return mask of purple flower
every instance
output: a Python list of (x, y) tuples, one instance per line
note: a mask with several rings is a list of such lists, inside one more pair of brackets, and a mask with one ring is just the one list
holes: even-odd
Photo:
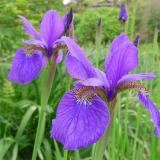
[[(28, 35), (33, 37), (33, 40), (25, 40), (24, 43), (27, 46), (23, 49), (18, 49), (14, 58), (11, 70), (8, 75), (9, 79), (15, 83), (27, 84), (28, 83), (35, 79), (39, 74), (43, 67), (45, 66), (46, 62), (46, 56), (48, 59), (52, 59), (52, 55), (54, 52), (54, 43), (64, 35), (68, 28), (71, 22), (73, 16), (72, 11), (69, 11), (66, 15), (68, 16), (64, 16), (64, 19), (61, 18), (57, 12), (53, 10), (48, 10), (44, 15), (41, 22), (40, 27), (40, 32), (37, 32), (36, 30), (29, 22), (25, 17), (21, 16), (20, 17), (23, 23), (25, 31), (29, 34)], [(56, 53), (57, 55), (57, 64), (61, 61), (63, 57), (62, 52)]]
[(119, 16), (119, 20), (124, 22), (127, 21), (128, 17), (128, 13), (127, 13), (125, 4), (122, 4), (120, 10)]
[(65, 33), (68, 29), (69, 31), (70, 26), (73, 21), (73, 14), (72, 7), (69, 12), (65, 15), (63, 19), (65, 27)]
[(134, 40), (133, 43), (136, 47), (138, 46), (139, 42), (139, 40), (140, 36), (138, 35), (137, 35)]
[[(130, 42), (127, 36), (122, 34), (113, 40), (110, 49), (110, 51), (105, 61), (105, 65), (106, 71), (105, 73), (94, 67), (92, 65), (84, 55), (84, 53), (80, 47), (70, 38), (64, 38), (63, 41), (68, 47), (68, 54), (66, 60), (66, 66), (69, 73), (72, 77), (79, 79), (76, 83), (74, 89), (70, 91), (65, 93), (60, 102), (57, 111), (56, 118), (52, 121), (51, 138), (55, 139), (62, 143), (65, 149), (72, 150), (80, 149), (88, 146), (98, 141), (108, 127), (110, 122), (110, 115), (109, 110), (107, 106), (108, 101), (110, 102), (114, 101), (118, 93), (125, 90), (130, 89), (134, 89), (138, 91), (138, 99), (145, 107), (149, 112), (152, 120), (155, 126), (155, 134), (160, 137), (160, 113), (159, 111), (151, 100), (148, 92), (144, 86), (139, 81), (143, 79), (147, 79), (150, 80), (155, 78), (155, 75), (152, 73), (148, 73), (130, 74), (128, 73), (138, 67), (138, 50), (132, 42)], [(103, 93), (102, 95), (99, 93)], [(105, 98), (107, 102), (106, 104)]]

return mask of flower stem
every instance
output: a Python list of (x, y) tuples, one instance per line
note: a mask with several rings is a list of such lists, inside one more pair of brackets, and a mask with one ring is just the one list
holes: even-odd
[[(66, 90), (67, 92), (70, 88), (70, 78), (68, 73), (66, 76)], [(64, 150), (64, 160), (67, 160), (68, 158), (68, 150)]]
[(111, 120), (109, 128), (108, 127), (105, 133), (102, 137), (97, 143), (95, 149), (95, 153), (93, 159), (94, 160), (103, 160), (103, 156), (105, 151), (108, 139), (109, 130), (110, 130), (112, 122), (114, 117), (114, 113), (116, 102), (116, 98), (110, 102), (109, 105), (111, 117)]
[(36, 160), (38, 150), (40, 149), (40, 146), (42, 142), (44, 132), (45, 128), (46, 111), (46, 109), (48, 101), (52, 87), (52, 84), (54, 77), (56, 69), (56, 56), (58, 55), (54, 54), (53, 57), (52, 63), (47, 70), (45, 74), (47, 75), (45, 76), (44, 77), (43, 84), (42, 84), (41, 101), (41, 107), (39, 111), (39, 117), (37, 130), (36, 134), (36, 138), (35, 140), (33, 152), (32, 156), (32, 160)]

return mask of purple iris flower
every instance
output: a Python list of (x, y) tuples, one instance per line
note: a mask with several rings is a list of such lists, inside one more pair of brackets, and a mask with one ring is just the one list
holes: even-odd
[[(63, 36), (67, 30), (72, 20), (73, 13), (72, 15), (72, 10), (71, 10), (63, 17), (65, 18), (61, 18), (57, 12), (53, 10), (48, 10), (44, 15), (41, 22), (40, 27), (40, 32), (37, 32), (36, 30), (25, 17), (21, 16), (20, 17), (23, 23), (25, 31), (29, 34), (28, 35), (33, 37), (33, 40), (24, 40), (25, 48), (18, 49), (14, 58), (11, 70), (8, 75), (9, 79), (15, 83), (18, 83), (25, 84), (29, 83), (37, 77), (42, 69), (46, 64), (46, 57), (48, 60), (52, 60), (52, 56), (55, 50), (54, 46), (53, 48), (55, 42)], [(56, 57), (56, 61), (58, 64), (62, 60), (62, 56), (63, 56), (62, 52), (58, 52)]]
[(124, 22), (127, 21), (128, 17), (128, 13), (127, 13), (125, 4), (122, 4), (120, 10), (119, 16), (119, 20)]
[(138, 92), (138, 99), (145, 107), (149, 112), (155, 127), (155, 135), (160, 137), (160, 112), (151, 100), (148, 92), (144, 86), (139, 81), (143, 79), (147, 79), (150, 80), (155, 78), (155, 75), (153, 73), (149, 73), (129, 74), (129, 72), (135, 69), (138, 65), (138, 50), (133, 43), (129, 41), (128, 37), (124, 34), (122, 34), (113, 40), (110, 49), (110, 51), (105, 61), (106, 72), (103, 72), (98, 69), (93, 67), (92, 65), (84, 55), (84, 53), (80, 47), (71, 39), (67, 38), (63, 39), (63, 40), (68, 47), (68, 54), (66, 58), (66, 63), (67, 69), (70, 75), (75, 78), (80, 79), (76, 83), (73, 89), (65, 93), (60, 102), (57, 111), (56, 118), (52, 120), (51, 138), (55, 139), (62, 143), (65, 149), (74, 150), (84, 148), (98, 141), (104, 133), (108, 127), (110, 123), (110, 113), (107, 104), (114, 101), (118, 93), (125, 90), (130, 89), (136, 89)]

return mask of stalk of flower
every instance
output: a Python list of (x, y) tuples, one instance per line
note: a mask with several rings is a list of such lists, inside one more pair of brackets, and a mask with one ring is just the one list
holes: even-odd
[(96, 35), (96, 42), (95, 40), (96, 48), (96, 67), (98, 67), (99, 57), (98, 51), (100, 47), (102, 39), (102, 19), (100, 18), (99, 17), (98, 21)]
[(121, 4), (119, 15), (119, 21), (121, 22), (122, 26), (122, 32), (125, 32), (125, 24), (128, 19), (128, 14), (126, 9), (126, 5), (125, 4)]
[[(146, 73), (130, 74), (128, 73), (138, 67), (138, 51), (137, 47), (133, 44), (125, 34), (121, 34), (114, 39), (110, 47), (110, 51), (105, 61), (105, 72), (93, 67), (86, 57), (83, 57), (84, 54), (81, 48), (72, 40), (67, 38), (63, 38), (63, 42), (67, 45), (69, 53), (66, 58), (66, 66), (67, 70), (72, 77), (79, 79), (76, 83), (73, 89), (65, 93), (60, 102), (57, 111), (56, 118), (52, 120), (51, 138), (55, 139), (62, 143), (65, 149), (72, 150), (76, 150), (87, 147), (97, 142), (96, 151), (93, 160), (101, 160), (103, 156), (106, 146), (107, 141), (108, 129), (111, 124), (112, 120), (114, 116), (114, 110), (116, 102), (117, 96), (120, 92), (127, 90), (136, 90), (138, 93), (138, 98), (141, 104), (147, 109), (150, 114), (151, 119), (155, 127), (155, 131), (154, 132), (156, 136), (160, 136), (160, 112), (150, 98), (149, 93), (142, 83), (138, 82), (141, 80), (151, 80), (155, 78), (155, 75), (152, 73)], [(74, 58), (73, 55), (77, 55)]]
[(33, 151), (32, 160), (35, 160), (37, 156), (37, 152), (40, 147), (42, 141), (43, 135), (45, 128), (45, 124), (46, 108), (50, 94), (55, 73), (56, 69), (56, 64), (62, 61), (63, 55), (59, 51), (65, 47), (65, 46), (57, 42), (67, 31), (71, 22), (73, 14), (71, 9), (62, 19), (56, 11), (52, 10), (48, 10), (44, 15), (41, 22), (40, 27), (40, 34), (36, 30), (29, 22), (25, 17), (21, 16), (20, 17), (23, 23), (25, 31), (31, 36), (35, 39), (31, 40), (24, 40), (25, 47), (17, 50), (15, 56), (13, 60), (11, 71), (9, 73), (8, 77), (11, 81), (15, 83), (19, 83), (24, 85), (29, 83), (39, 76), (41, 71), (46, 65), (48, 61), (48, 64), (46, 69), (46, 75), (44, 78), (44, 83), (42, 87), (41, 98), (41, 106), (39, 116), (38, 125), (37, 129), (35, 142)]

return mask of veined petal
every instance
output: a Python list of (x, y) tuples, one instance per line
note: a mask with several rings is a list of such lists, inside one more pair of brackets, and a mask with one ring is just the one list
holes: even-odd
[(56, 119), (54, 119), (52, 123), (51, 138), (53, 138), (57, 140), (63, 144), (65, 149), (71, 150), (75, 150), (87, 147), (92, 144), (98, 141), (99, 139), (104, 133), (107, 127), (109, 126), (110, 118), (108, 109), (106, 105), (99, 97), (95, 96), (90, 102), (91, 103), (82, 103), (78, 102), (75, 96), (73, 91), (68, 91), (62, 98), (58, 107), (57, 113), (56, 115)]
[(157, 77), (156, 76), (154, 73), (139, 73), (137, 74), (131, 74), (123, 76), (118, 82), (118, 85), (126, 82), (132, 82), (142, 80), (144, 79), (151, 80)]
[(25, 31), (31, 36), (32, 36), (36, 39), (40, 39), (40, 35), (39, 34), (36, 30), (25, 17), (21, 16), (19, 16), (21, 19), (23, 23)]
[(15, 57), (14, 57), (12, 66), (11, 71), (10, 71), (8, 76), (9, 80), (13, 81), (14, 83), (18, 83), (25, 84), (29, 83), (36, 78), (39, 74), (41, 70), (44, 65), (44, 60), (42, 59), (41, 52), (37, 51), (32, 55), (28, 56), (28, 54), (27, 56), (24, 49), (20, 49), (18, 50), (17, 51)]
[(67, 37), (63, 37), (58, 41), (61, 43), (65, 43), (67, 46), (69, 54), (72, 54), (70, 55), (74, 57), (80, 62), (81, 62), (84, 67), (84, 69), (85, 69), (89, 79), (91, 77), (96, 77), (96, 73), (94, 68), (90, 62), (85, 55), (83, 51), (76, 43), (72, 38)]
[(129, 39), (128, 36), (122, 33), (123, 34), (121, 34), (115, 38), (112, 42), (110, 47), (110, 51), (105, 60), (105, 70), (106, 68), (106, 71), (109, 66), (111, 59), (112, 61), (112, 56), (113, 56), (119, 52), (116, 51), (120, 49), (119, 48), (123, 45), (127, 43), (129, 43)]
[(123, 76), (127, 74), (138, 66), (138, 50), (133, 44), (133, 43), (128, 42), (130, 43), (124, 43), (121, 45), (120, 45), (118, 49), (114, 50), (113, 51), (112, 55), (110, 59), (109, 64), (106, 66), (108, 67), (106, 73), (107, 78), (111, 87), (115, 87), (117, 84), (118, 80), (120, 80)]
[(89, 77), (88, 76), (88, 75), (86, 70), (84, 66), (78, 59), (73, 56), (69, 54), (68, 55), (67, 53), (65, 62), (66, 68), (67, 70), (71, 77), (72, 76), (74, 78), (80, 79), (83, 80)]
[(64, 31), (64, 26), (63, 21), (57, 12), (53, 10), (50, 10), (46, 12), (43, 17), (40, 27), (40, 31), (43, 37), (43, 38), (48, 46), (48, 48), (50, 48), (55, 40), (56, 40), (62, 36)]
[(154, 132), (156, 136), (160, 136), (160, 112), (156, 106), (154, 104), (150, 98), (149, 95), (145, 95), (141, 92), (139, 92), (138, 95), (139, 100), (143, 106), (145, 106), (148, 111), (149, 111), (151, 119), (154, 124), (155, 128), (155, 131)]

